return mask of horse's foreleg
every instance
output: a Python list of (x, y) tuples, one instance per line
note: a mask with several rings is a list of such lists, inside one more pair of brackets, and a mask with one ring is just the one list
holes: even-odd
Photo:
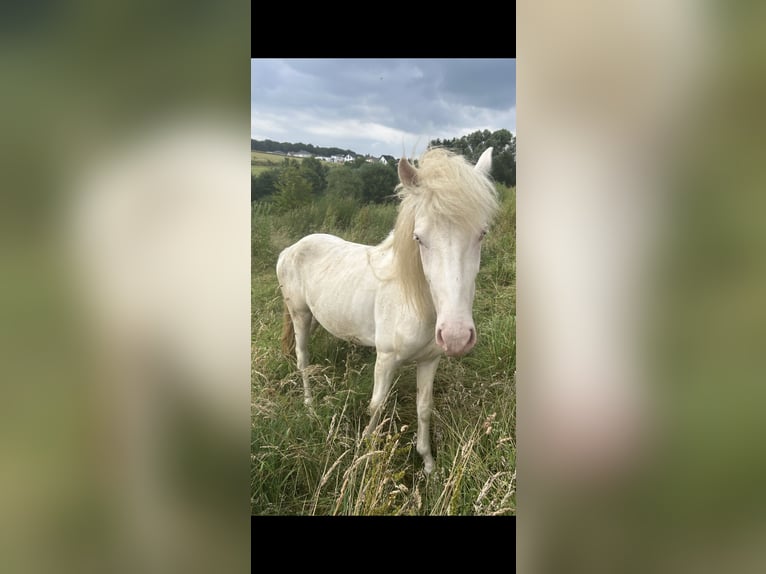
[(364, 432), (364, 436), (369, 435), (377, 426), (384, 403), (392, 384), (394, 372), (399, 365), (394, 353), (386, 353), (378, 352), (375, 365), (373, 392), (369, 410), (371, 418), (369, 423)]
[(430, 423), (433, 406), (433, 383), (440, 357), (439, 356), (431, 361), (418, 363), (417, 368), (417, 409), (418, 419), (417, 442), (416, 447), (424, 462), (425, 473), (429, 474), (432, 472), (434, 464), (430, 443)]
[(294, 312), (292, 316), (295, 332), (297, 365), (302, 377), (304, 389), (304, 402), (307, 406), (311, 406), (312, 402), (312, 396), (309, 384), (308, 368), (309, 364), (309, 348), (310, 330), (313, 316), (310, 311)]

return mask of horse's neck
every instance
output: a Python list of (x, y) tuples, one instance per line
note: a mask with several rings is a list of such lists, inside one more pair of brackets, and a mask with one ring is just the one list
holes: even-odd
[(398, 263), (396, 254), (393, 247), (393, 231), (384, 241), (372, 248), (371, 253), (371, 265), (379, 277), (386, 281), (397, 281), (402, 287), (402, 293), (406, 292), (408, 288), (419, 296), (417, 298), (420, 303), (414, 310), (422, 322), (431, 322), (436, 320), (436, 313), (428, 286), (424, 278), (420, 278), (416, 281), (408, 283), (403, 280), (401, 268)]
[(380, 243), (371, 247), (369, 251), (369, 262), (375, 273), (380, 276), (381, 281), (385, 278), (390, 281), (396, 274), (395, 257), (393, 247), (393, 240), (392, 235), (390, 235)]

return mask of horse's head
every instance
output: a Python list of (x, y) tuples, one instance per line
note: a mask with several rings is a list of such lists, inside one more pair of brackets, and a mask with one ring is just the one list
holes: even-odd
[(476, 277), (480, 266), (481, 244), (496, 206), (494, 188), (488, 179), (492, 159), (490, 147), (481, 156), (475, 167), (466, 170), (464, 159), (455, 156), (433, 159), (430, 166), (425, 161), (418, 170), (404, 158), (400, 160), (398, 169), (401, 182), (405, 188), (420, 189), (415, 193), (423, 198), (414, 210), (411, 241), (417, 242), (422, 269), (436, 313), (435, 341), (449, 356), (462, 356), (474, 347), (477, 337), (472, 314)]

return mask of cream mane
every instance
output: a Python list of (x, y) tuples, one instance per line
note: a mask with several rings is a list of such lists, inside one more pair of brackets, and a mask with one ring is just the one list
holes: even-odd
[(478, 233), (490, 223), (498, 207), (496, 190), (489, 178), (462, 157), (442, 148), (430, 148), (421, 157), (412, 182), (398, 184), (396, 192), (401, 201), (394, 229), (380, 247), (393, 249), (394, 261), (392, 279), (400, 280), (406, 300), (423, 316), (433, 314), (433, 303), (421, 263), (418, 245), (413, 236), (416, 217), (432, 217), (449, 220), (454, 224)]

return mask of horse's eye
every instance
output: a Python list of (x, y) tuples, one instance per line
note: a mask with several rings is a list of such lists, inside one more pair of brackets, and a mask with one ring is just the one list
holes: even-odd
[(413, 239), (419, 243), (421, 242), (420, 238), (418, 234), (413, 234)]
[(487, 230), (482, 230), (480, 234), (480, 240), (484, 239), (486, 236), (488, 232)]

